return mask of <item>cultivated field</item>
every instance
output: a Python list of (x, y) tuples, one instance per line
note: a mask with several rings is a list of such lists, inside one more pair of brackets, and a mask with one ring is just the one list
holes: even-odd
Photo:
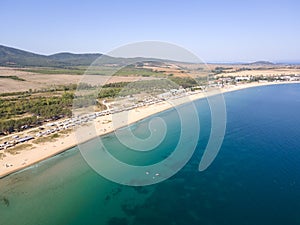
[(112, 76), (114, 77), (99, 75), (81, 75), (59, 74), (43, 74), (24, 71), (19, 68), (14, 68), (0, 67), (0, 76), (15, 76), (21, 79), (21, 80), (12, 79), (8, 78), (0, 78), (0, 93), (13, 92), (18, 92), (27, 91), (30, 89), (35, 90), (39, 90), (50, 87), (54, 86), (74, 84), (78, 84), (80, 81), (93, 85), (99, 85), (107, 83), (124, 82), (133, 82), (139, 80), (149, 80), (156, 79), (155, 77), (151, 77), (135, 76)]

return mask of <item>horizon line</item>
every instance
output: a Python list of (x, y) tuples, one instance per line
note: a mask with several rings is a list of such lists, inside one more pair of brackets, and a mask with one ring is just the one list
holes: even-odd
[[(210, 64), (249, 64), (258, 62), (264, 62), (273, 63), (274, 65), (279, 64), (300, 64), (300, 60), (293, 60), (295, 59), (287, 60), (264, 60), (258, 59), (256, 60), (231, 60), (227, 61), (219, 60), (210, 60), (203, 63)], [(30, 50), (29, 50), (14, 46), (8, 46), (0, 43), (0, 46), (10, 48), (27, 52), (43, 56), (50, 56), (58, 54), (64, 54), (62, 53), (69, 54), (73, 54), (77, 55), (82, 54), (97, 54), (109, 56), (111, 55), (99, 52), (76, 52), (66, 51), (64, 50), (49, 54), (41, 53)], [(175, 61), (177, 60), (166, 59), (151, 57), (136, 56), (134, 57), (129, 57), (132, 58), (140, 58), (138, 57), (145, 58), (151, 58), (155, 59), (168, 60)], [(188, 63), (194, 63), (192, 62), (185, 62)]]

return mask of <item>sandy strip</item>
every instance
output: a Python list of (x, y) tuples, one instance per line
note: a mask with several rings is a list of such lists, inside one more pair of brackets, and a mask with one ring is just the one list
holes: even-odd
[[(112, 132), (117, 129), (136, 122), (157, 113), (164, 111), (173, 107), (187, 102), (188, 101), (192, 101), (206, 97), (208, 93), (199, 93), (187, 97), (183, 97), (175, 100), (162, 102), (152, 105), (138, 108), (112, 115), (108, 115), (96, 118), (94, 121), (86, 125), (79, 127), (76, 131), (74, 130), (67, 134), (60, 134), (60, 137), (52, 141), (36, 144), (29, 142), (32, 146), (21, 151), (17, 155), (12, 155), (8, 153), (5, 153), (6, 156), (2, 159), (0, 159), (0, 178), (1, 178), (18, 171), (54, 156), (71, 148), (78, 144), (91, 139), (97, 136), (103, 135)], [(260, 83), (256, 82), (256, 83), (241, 84), (233, 86), (228, 86), (222, 89), (219, 89), (222, 93), (234, 91), (252, 87), (289, 83), (300, 83), (300, 82)], [(86, 135), (78, 135), (79, 132)], [(117, 117), (118, 124), (115, 123)]]

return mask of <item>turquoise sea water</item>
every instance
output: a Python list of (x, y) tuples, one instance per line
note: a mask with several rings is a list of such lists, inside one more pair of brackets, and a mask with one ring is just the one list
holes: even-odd
[[(198, 165), (208, 140), (210, 129), (210, 111), (206, 100), (200, 100), (196, 102), (201, 124), (201, 132), (197, 148), (192, 158), (186, 166), (171, 178), (159, 184), (143, 187), (132, 187), (115, 184), (101, 177), (87, 165), (77, 148), (73, 149), (23, 171), (0, 180), (0, 225), (47, 225), (62, 224), (121, 225), (128, 224), (139, 225), (158, 224), (171, 225), (175, 224), (204, 225), (265, 225), (300, 224), (300, 84), (288, 84), (253, 88), (225, 94), (227, 113), (227, 129), (224, 141), (219, 154), (211, 166), (203, 172), (198, 172)], [(124, 150), (113, 135), (106, 136), (103, 140), (117, 158), (132, 164), (145, 165), (157, 162), (168, 156), (177, 139), (180, 128), (176, 111), (169, 110), (158, 115), (168, 123), (167, 139), (159, 153), (151, 152), (143, 159), (133, 153)], [(139, 136), (147, 135), (147, 119), (136, 124), (130, 128)], [(93, 141), (88, 144), (93, 149)]]

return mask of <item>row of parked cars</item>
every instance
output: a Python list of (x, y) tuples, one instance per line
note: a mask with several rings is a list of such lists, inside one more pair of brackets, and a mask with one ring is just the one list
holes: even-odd
[[(77, 126), (78, 126), (93, 120), (98, 117), (130, 110), (135, 108), (154, 104), (168, 99), (165, 98), (170, 98), (179, 97), (186, 92), (180, 92), (178, 91), (175, 93), (172, 92), (169, 97), (157, 95), (157, 98), (148, 98), (143, 100), (143, 101), (136, 104), (133, 104), (130, 106), (119, 108), (114, 108), (106, 110), (100, 112), (96, 112), (79, 116), (74, 117), (61, 121), (49, 123), (44, 126), (40, 127), (40, 131), (34, 136), (38, 137), (36, 138), (48, 135)], [(4, 142), (3, 144), (0, 144), (0, 150), (4, 150), (17, 144), (26, 142), (35, 138), (35, 137), (31, 136), (27, 136), (21, 137), (17, 136), (13, 136), (12, 140)]]
[(20, 137), (16, 135), (17, 136), (13, 136), (13, 139), (9, 141), (5, 141), (4, 143), (0, 144), (0, 150), (4, 150), (10, 147), (12, 147), (16, 145), (17, 144), (26, 142), (35, 138), (32, 136), (28, 136)]

